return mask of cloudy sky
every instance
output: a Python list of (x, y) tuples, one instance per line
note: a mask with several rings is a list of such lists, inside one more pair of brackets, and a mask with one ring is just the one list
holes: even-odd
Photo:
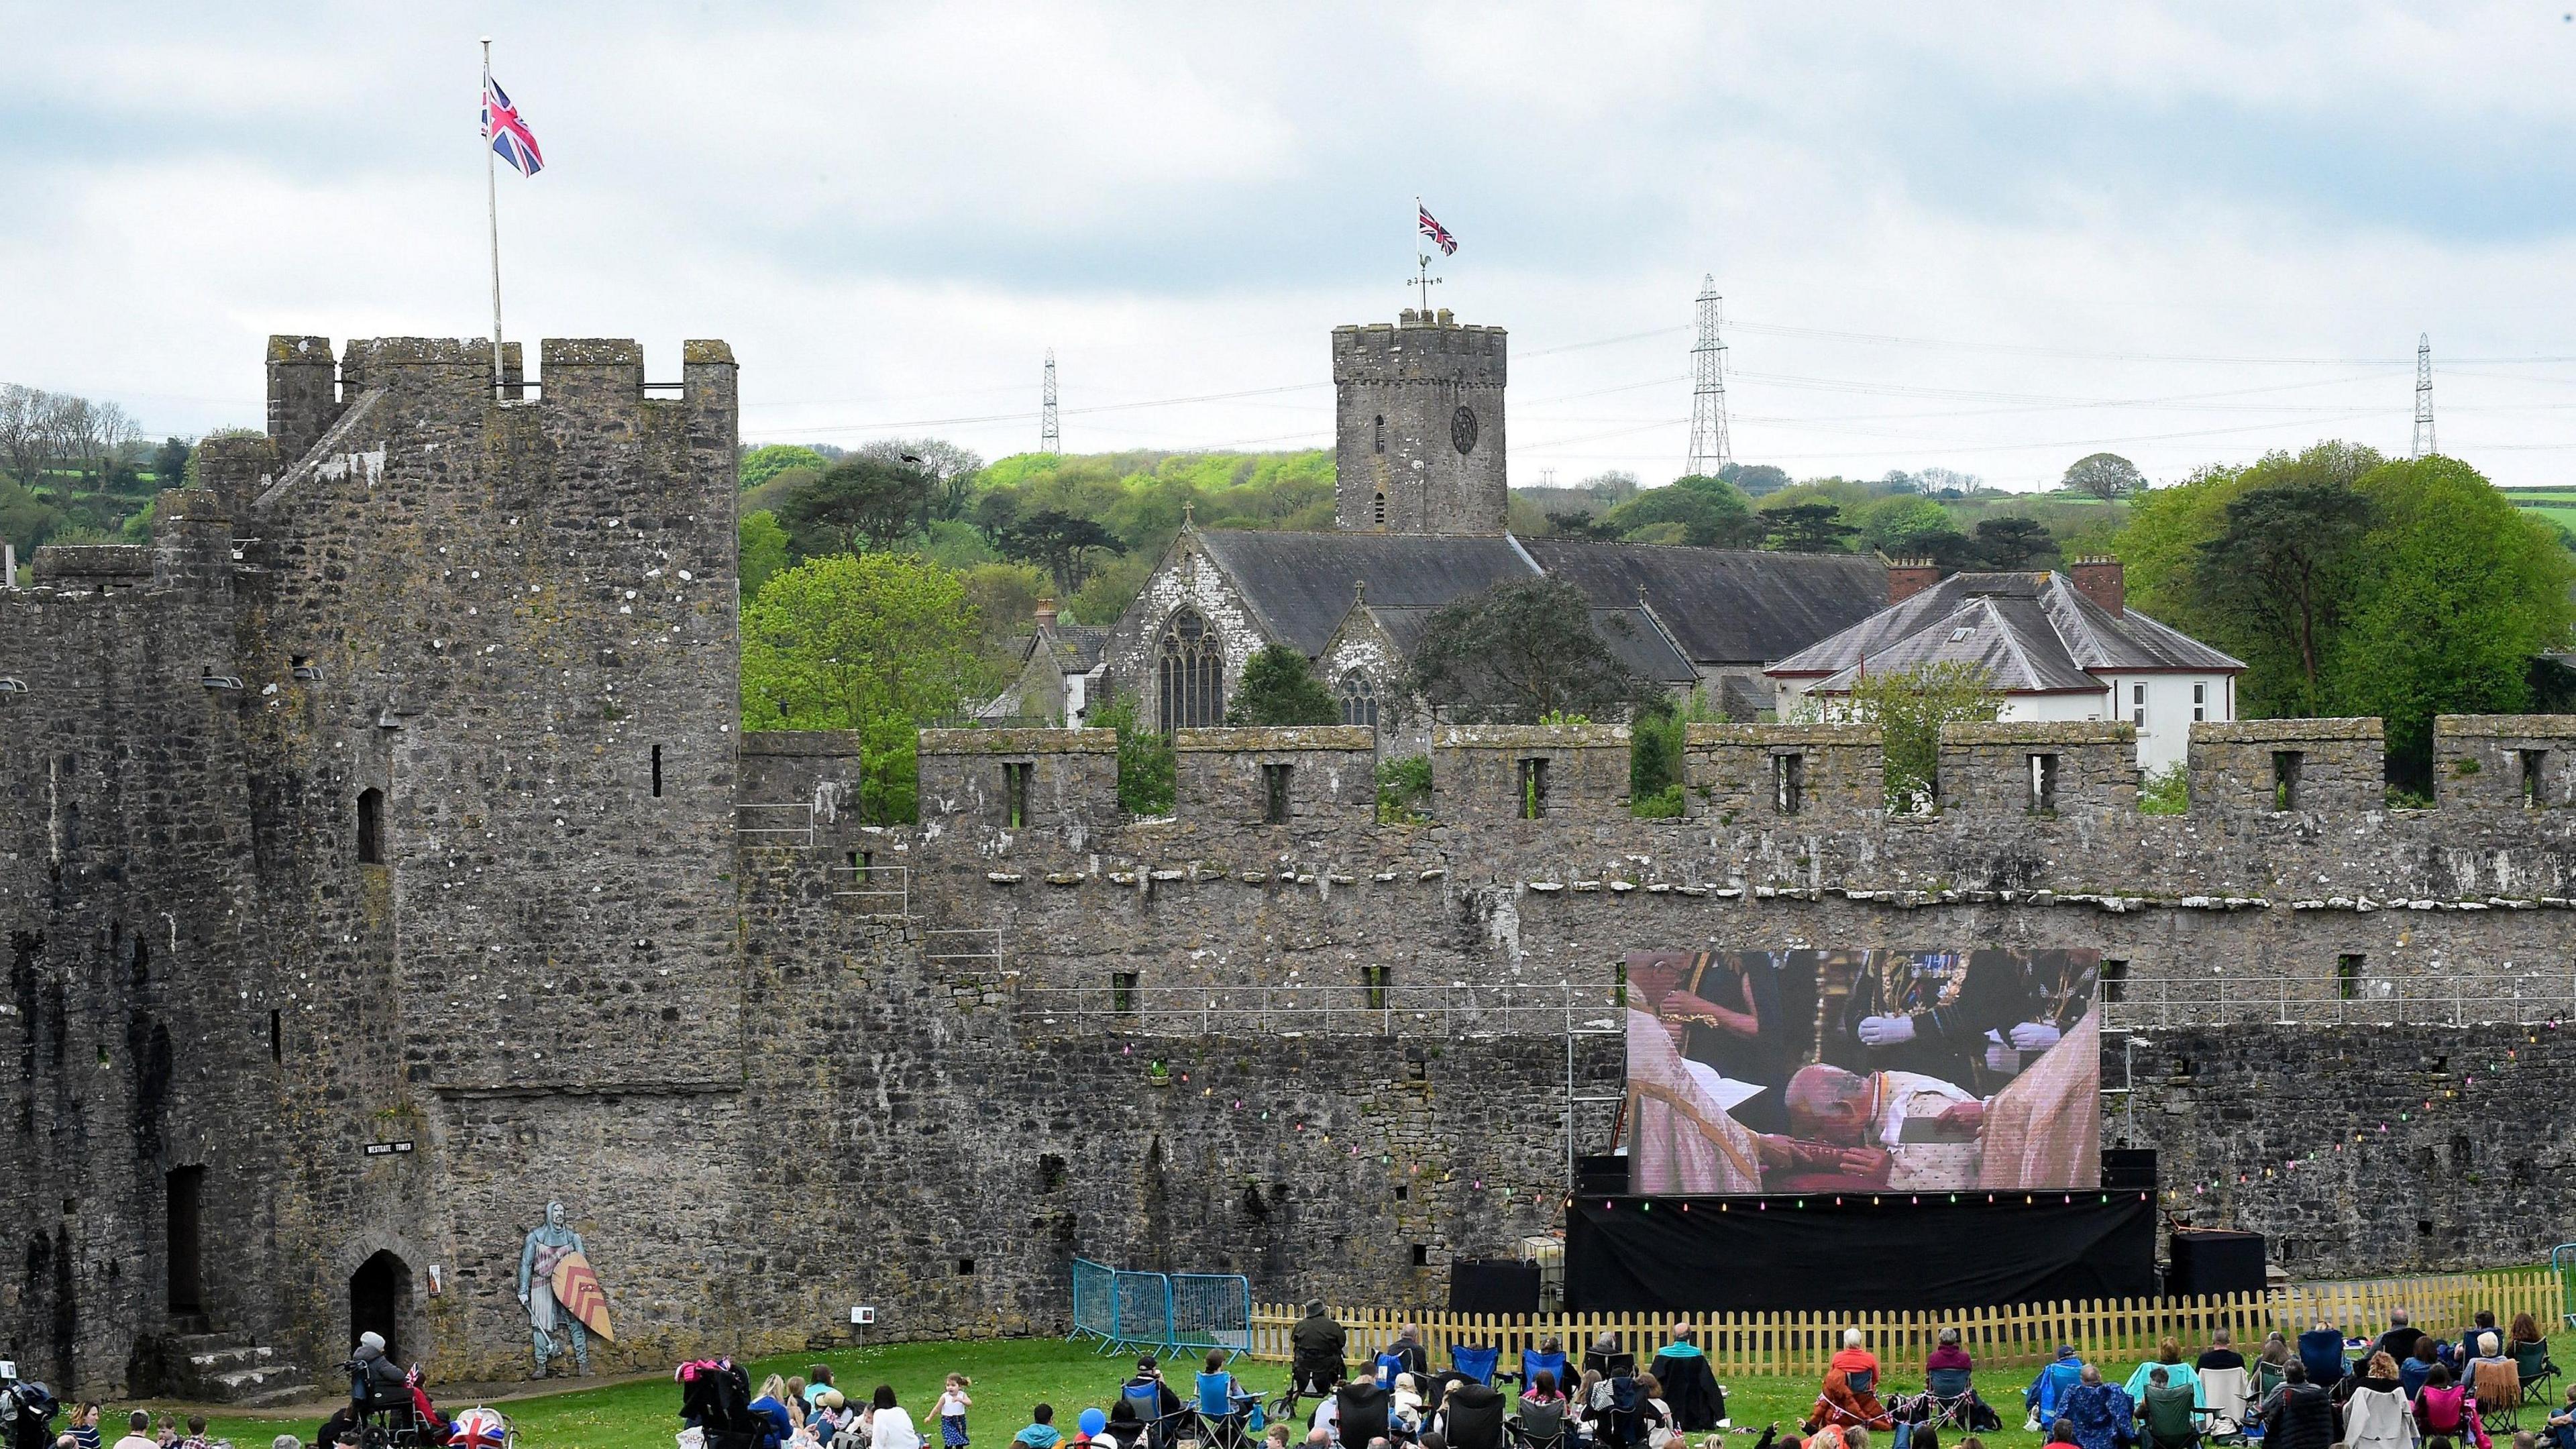
[(1678, 473), (1687, 447), (1692, 299), (1705, 272), (1726, 296), (1735, 455), (1809, 474), (1944, 466), (2027, 487), (2106, 447), (2160, 478), (2329, 436), (2407, 448), (2417, 334), (2433, 339), (2441, 446), (2514, 483), (2576, 481), (2576, 31), (2563, 1), (2412, 6), (1101, 5), (82, 5), (0, 2), (0, 380), (117, 398), (157, 433), (260, 421), (259, 343), (267, 333), (469, 335), (489, 327), (477, 36), (546, 150), (541, 176), (499, 178), (509, 334), (638, 336), (664, 376), (683, 337), (726, 337), (742, 361), (747, 439), (844, 442), (928, 432), (997, 456), (1034, 446), (1041, 355), (1059, 357), (1065, 447), (1287, 448), (1329, 441), (1328, 329), (1405, 306), (1416, 193), (1460, 238), (1435, 302), (1512, 331), (1511, 471), (1523, 486), (1624, 467), (1655, 483)]

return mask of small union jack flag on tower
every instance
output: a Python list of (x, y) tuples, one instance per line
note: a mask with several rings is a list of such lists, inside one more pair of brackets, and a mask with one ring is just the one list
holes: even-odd
[(1430, 239), (1443, 255), (1454, 255), (1459, 245), (1453, 235), (1417, 201), (1418, 224), (1421, 234)]
[(484, 78), (484, 129), (494, 152), (524, 175), (532, 176), (544, 167), (541, 151), (531, 131), (500, 86), (487, 72)]

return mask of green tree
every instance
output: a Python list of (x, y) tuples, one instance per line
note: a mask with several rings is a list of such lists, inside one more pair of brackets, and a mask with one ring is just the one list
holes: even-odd
[(150, 464), (155, 490), (177, 489), (183, 485), (192, 451), (191, 445), (184, 438), (169, 436), (153, 453)]
[[(1407, 693), (1469, 717), (1500, 722), (1532, 722), (1551, 714), (1610, 716), (1648, 696), (1650, 687), (1622, 664), (1593, 626), (1589, 602), (1580, 589), (1560, 579), (1510, 580), (1452, 602), (1431, 615), (1416, 646)], [(1634, 627), (1615, 613), (1604, 626), (1623, 631)]]
[(1733, 485), (1711, 477), (1687, 476), (1666, 487), (1643, 491), (1603, 515), (1600, 522), (1620, 537), (1637, 537), (1656, 525), (1679, 525), (1678, 542), (1705, 547), (1748, 547), (1759, 540), (1762, 530), (1749, 501)]
[(1143, 726), (1138, 717), (1136, 700), (1131, 696), (1120, 696), (1090, 712), (1090, 727), (1113, 729), (1117, 739), (1117, 793), (1121, 807), (1132, 816), (1151, 817), (1170, 814), (1176, 797), (1176, 750), (1171, 740), (1159, 731)]
[(1597, 515), (1579, 511), (1550, 511), (1545, 514), (1549, 536), (1596, 540), (1612, 540), (1620, 537), (1620, 532)]
[(1745, 465), (1729, 463), (1722, 466), (1718, 476), (1736, 487), (1748, 497), (1761, 497), (1791, 486), (1793, 481), (1786, 471), (1772, 465)]
[(1941, 661), (1910, 669), (1869, 674), (1857, 681), (1847, 697), (1822, 702), (1819, 712), (1829, 718), (1880, 725), (1884, 743), (1887, 808), (1893, 813), (1918, 813), (1931, 809), (1936, 798), (1935, 781), (1940, 726), (1952, 722), (1983, 722), (1998, 719), (2005, 699), (1984, 667), (1966, 661)]
[(2145, 490), (2145, 480), (2131, 461), (2117, 454), (2101, 452), (2080, 459), (2068, 467), (2062, 481), (2066, 489), (2108, 501)]
[(919, 529), (932, 486), (927, 475), (909, 466), (870, 458), (854, 458), (838, 463), (790, 494), (777, 513), (800, 554), (809, 558), (836, 552), (857, 553), (870, 544), (882, 550)]
[(1964, 556), (1969, 545), (1952, 514), (1938, 503), (1917, 493), (1899, 493), (1867, 503), (1852, 512), (1849, 519), (1859, 528), (1859, 542), (1892, 558), (1931, 557), (1948, 564)]
[(2238, 640), (2259, 639), (2262, 657), (2286, 654), (2295, 661), (2295, 686), (2268, 702), (2279, 713), (2306, 717), (2318, 713), (2326, 698), (2322, 676), (2326, 654), (2355, 584), (2352, 553), (2370, 522), (2372, 507), (2367, 497), (2352, 485), (2329, 477), (2301, 477), (2247, 491), (2227, 503), (2217, 535), (2201, 542), (2191, 584), (2199, 610), (2235, 620)]
[(2384, 718), (2393, 779), (2430, 792), (2432, 718), (2441, 713), (2517, 713), (2529, 708), (2531, 659), (2568, 644), (2576, 566), (2545, 523), (2522, 513), (2469, 464), (2439, 456), (2386, 464), (2364, 475), (2354, 486), (2370, 503), (2373, 524), (2352, 552), (2364, 575), (2329, 649), (2330, 702), (2337, 711)]
[(738, 523), (738, 565), (742, 600), (746, 602), (756, 597), (768, 580), (790, 564), (790, 543), (788, 535), (773, 513), (763, 510), (742, 515)]
[(738, 463), (738, 489), (748, 491), (791, 469), (806, 469), (819, 473), (830, 467), (828, 461), (811, 447), (773, 444), (749, 450)]
[(1340, 724), (1339, 702), (1315, 676), (1306, 655), (1291, 646), (1271, 644), (1255, 652), (1245, 663), (1226, 715), (1226, 724), (1242, 726), (1299, 726)]
[(2054, 541), (2045, 526), (2034, 519), (2018, 516), (2005, 516), (1980, 520), (1976, 526), (1973, 548), (1979, 560), (1991, 569), (2014, 570), (2027, 568), (2054, 552)]
[(1096, 552), (1115, 549), (1119, 540), (1107, 528), (1092, 519), (1076, 517), (1056, 509), (1044, 509), (1015, 520), (1002, 533), (996, 546), (1005, 557), (1043, 566), (1054, 579), (1060, 595), (1070, 597), (1080, 590), (1089, 570), (1089, 558)]
[(1841, 509), (1833, 503), (1819, 501), (1794, 503), (1762, 510), (1761, 518), (1767, 531), (1762, 547), (1777, 551), (1809, 553), (1846, 552), (1849, 539), (1859, 530), (1842, 520)]
[(856, 456), (873, 458), (885, 463), (912, 467), (932, 480), (928, 515), (936, 521), (963, 518), (974, 484), (984, 464), (980, 454), (937, 438), (896, 438), (872, 442), (856, 450)]
[(956, 575), (914, 557), (879, 553), (818, 557), (775, 575), (741, 613), (741, 695), (745, 730), (838, 729), (858, 732), (862, 754), (861, 813), (870, 822), (904, 821), (915, 813), (914, 732), (922, 725), (957, 712), (976, 673), (977, 621)]

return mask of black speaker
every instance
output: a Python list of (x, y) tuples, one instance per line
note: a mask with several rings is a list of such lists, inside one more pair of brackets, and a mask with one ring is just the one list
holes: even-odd
[(2152, 1191), (2157, 1188), (2158, 1156), (2154, 1149), (2105, 1149), (2101, 1152), (2101, 1187), (2105, 1190), (2141, 1190)]
[(1629, 1192), (1629, 1158), (1623, 1154), (1579, 1155), (1576, 1160), (1576, 1194), (1582, 1196), (1605, 1195), (1623, 1195)]
[(1539, 1265), (1508, 1260), (1460, 1259), (1452, 1262), (1448, 1308), (1453, 1313), (1499, 1314), (1536, 1314), (1539, 1308), (1541, 1285)]
[(2266, 1242), (2260, 1234), (2205, 1229), (2176, 1231), (2170, 1237), (2170, 1267), (2165, 1286), (2167, 1296), (2178, 1297), (2243, 1293), (2258, 1294), (2266, 1290)]

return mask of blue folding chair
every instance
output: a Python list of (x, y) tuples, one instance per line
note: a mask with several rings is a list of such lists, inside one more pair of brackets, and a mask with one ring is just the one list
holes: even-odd
[(1248, 1420), (1258, 1398), (1242, 1392), (1231, 1373), (1220, 1371), (1215, 1373), (1201, 1372), (1196, 1375), (1196, 1413), (1200, 1428), (1200, 1442), (1205, 1449), (1242, 1449), (1248, 1439)]
[(2054, 1424), (2067, 1394), (2081, 1382), (2081, 1360), (2067, 1358), (2054, 1361), (2042, 1370), (2035, 1383), (2037, 1394), (2033, 1410), (2043, 1433)]
[(1570, 1393), (1572, 1387), (1567, 1380), (1568, 1358), (1563, 1352), (1541, 1353), (1531, 1350), (1524, 1350), (1521, 1356), (1521, 1390), (1524, 1395), (1534, 1386), (1537, 1373), (1545, 1372), (1553, 1375), (1559, 1393)]
[(1479, 1384), (1489, 1387), (1493, 1384), (1501, 1350), (1499, 1346), (1471, 1346), (1451, 1345), (1452, 1369)]
[(1153, 1449), (1162, 1449), (1168, 1438), (1168, 1428), (1161, 1404), (1162, 1386), (1158, 1383), (1121, 1385), (1121, 1398), (1132, 1406), (1139, 1420), (1147, 1427), (1147, 1442)]
[(2347, 1377), (2350, 1368), (2345, 1356), (2345, 1339), (2339, 1330), (2324, 1328), (2302, 1332), (2298, 1337), (2297, 1352), (2311, 1383), (2330, 1389)]

